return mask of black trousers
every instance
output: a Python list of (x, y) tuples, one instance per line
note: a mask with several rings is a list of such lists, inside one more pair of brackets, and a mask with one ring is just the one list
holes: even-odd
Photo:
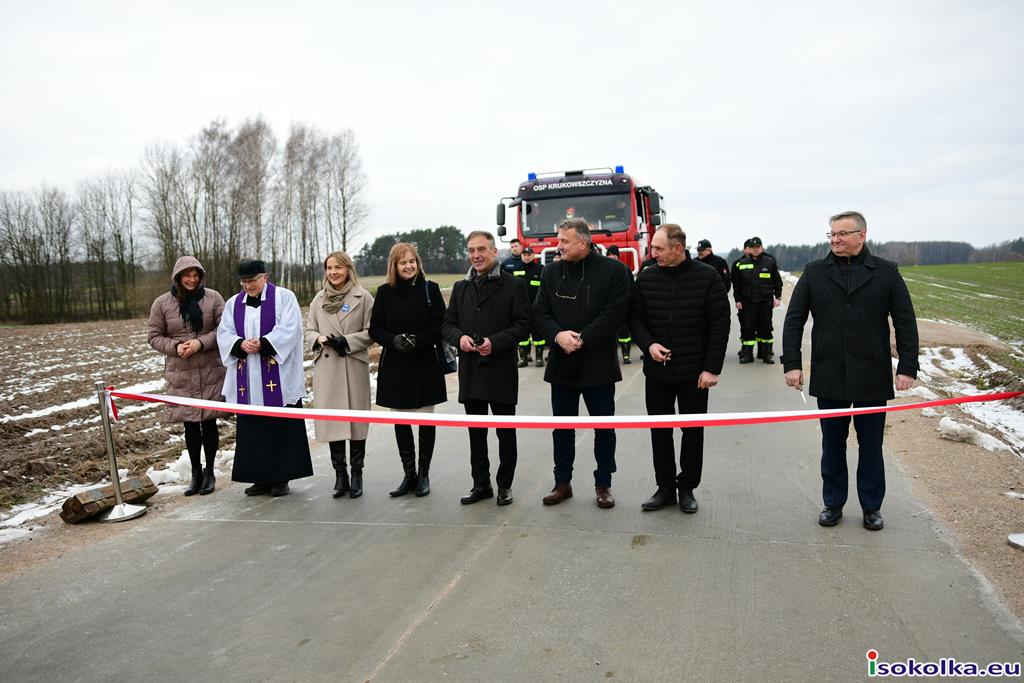
[[(857, 436), (859, 454), (857, 470), (857, 491), (862, 510), (879, 510), (885, 494), (885, 480), (882, 450), (885, 416), (884, 412), (856, 416), (852, 418)], [(822, 445), (821, 471), (823, 486), (823, 501), (826, 506), (841, 508), (845, 505), (848, 495), (847, 443), (851, 416), (821, 419)], [(842, 409), (851, 407), (869, 407), (886, 405), (885, 401), (855, 402), (818, 398), (818, 409)]]
[[(682, 428), (679, 456), (679, 473), (677, 477), (676, 470), (672, 428), (661, 428), (651, 429), (652, 454), (657, 486), (677, 487), (683, 489), (695, 489), (700, 485), (702, 471), (704, 431), (703, 427)], [(651, 415), (667, 415), (676, 413), (677, 405), (679, 414), (702, 414), (707, 413), (709, 390), (697, 388), (697, 380), (680, 384), (661, 384), (648, 379), (646, 383), (645, 395), (647, 412)]]
[[(614, 416), (614, 384), (580, 388), (551, 383), (552, 415), (557, 416), (567, 416), (574, 417), (579, 415), (579, 401), (582, 396), (590, 416)], [(614, 429), (594, 429), (594, 453), (597, 467), (594, 471), (595, 487), (611, 487), (612, 475), (616, 470), (615, 453), (617, 440)], [(575, 455), (575, 429), (553, 429), (552, 434), (555, 484), (571, 484)]]
[[(499, 488), (511, 488), (517, 462), (517, 441), (515, 428), (497, 428), (496, 432), (499, 446), (499, 465), (496, 475), (496, 483)], [(491, 488), (490, 480), (487, 435), (487, 428), (469, 428), (471, 472), (474, 487)], [(468, 400), (464, 403), (465, 413), (473, 415), (487, 415), (489, 406), (493, 415), (515, 415), (515, 404), (496, 403), (480, 400)]]
[(745, 345), (752, 346), (756, 342), (773, 343), (773, 302), (769, 300), (760, 302), (743, 302), (743, 307), (739, 312), (741, 339)]

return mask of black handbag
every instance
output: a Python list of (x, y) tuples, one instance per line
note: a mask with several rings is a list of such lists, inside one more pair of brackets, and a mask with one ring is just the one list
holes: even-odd
[[(444, 374), (450, 374), (456, 372), (458, 367), (458, 353), (457, 349), (446, 341), (443, 340), (435, 346), (435, 352), (440, 366)], [(430, 280), (424, 279), (424, 285), (428, 310), (431, 306), (431, 301), (429, 289)]]

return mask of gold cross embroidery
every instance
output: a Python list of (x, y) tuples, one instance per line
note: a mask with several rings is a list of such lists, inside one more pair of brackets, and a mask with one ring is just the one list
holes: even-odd
[(269, 358), (267, 362), (268, 364), (268, 366), (276, 365), (276, 360), (273, 358)]
[(238, 390), (240, 394), (244, 396), (245, 392), (245, 387), (243, 386), (239, 386)]
[(246, 363), (245, 359), (242, 359), (238, 361), (237, 366), (239, 368), (244, 368)]
[(274, 392), (274, 388), (279, 385), (277, 385), (271, 380), (270, 382), (265, 385), (271, 390), (269, 391)]

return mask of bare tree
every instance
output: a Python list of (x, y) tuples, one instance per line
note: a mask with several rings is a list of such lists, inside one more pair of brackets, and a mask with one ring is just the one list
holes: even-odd
[(369, 207), (365, 198), (366, 179), (362, 169), (362, 163), (354, 133), (349, 128), (339, 134), (331, 137), (328, 144), (327, 157), (327, 169), (328, 177), (325, 189), (326, 217), (328, 222), (327, 231), (335, 244), (340, 243), (341, 249), (347, 252), (351, 241), (360, 235), (364, 228), (365, 221), (369, 214)]

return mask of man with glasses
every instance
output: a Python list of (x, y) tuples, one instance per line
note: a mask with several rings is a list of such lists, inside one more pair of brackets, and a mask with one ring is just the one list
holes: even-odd
[[(467, 414), (486, 415), (489, 407), (493, 415), (513, 415), (517, 404), (519, 379), (515, 359), (517, 346), (521, 338), (529, 334), (530, 312), (526, 285), (522, 279), (505, 272), (497, 260), (497, 250), (493, 235), (485, 231), (472, 231), (468, 237), (466, 246), (471, 266), (464, 279), (454, 284), (442, 327), (443, 338), (458, 349), (459, 402), (463, 404)], [(470, 504), (492, 497), (486, 428), (469, 428), (472, 489), (460, 499), (462, 504)], [(497, 505), (504, 506), (512, 503), (511, 489), (517, 460), (517, 444), (515, 428), (500, 428), (496, 430), (499, 447), (499, 465), (495, 476), (498, 490)]]
[[(866, 245), (867, 223), (859, 212), (849, 211), (831, 217), (827, 235), (832, 250), (825, 258), (809, 263), (795, 287), (784, 322), (782, 359), (786, 384), (800, 391), (804, 382), (801, 343), (808, 314), (813, 317), (809, 393), (817, 398), (819, 409), (884, 406), (894, 396), (889, 317), (895, 330), (897, 359), (895, 389), (910, 389), (919, 370), (917, 321), (909, 292), (895, 263), (871, 255)], [(886, 491), (882, 450), (885, 412), (853, 416), (858, 443), (857, 489), (865, 529), (880, 530), (885, 525), (879, 511)], [(820, 419), (822, 438), (821, 470), (824, 508), (819, 517), (819, 524), (832, 527), (838, 523), (848, 496), (847, 441), (851, 417)]]
[(754, 345), (758, 345), (758, 357), (768, 364), (774, 364), (772, 311), (781, 304), (783, 284), (776, 261), (771, 255), (764, 253), (760, 237), (751, 237), (744, 245), (749, 248), (749, 253), (734, 264), (732, 279), (735, 299), (740, 321), (741, 339), (740, 364), (752, 363), (754, 359)]
[[(226, 402), (246, 405), (274, 407), (301, 407), (306, 392), (303, 366), (304, 328), (297, 300), (292, 292), (269, 281), (264, 263), (259, 260), (243, 260), (238, 271), (242, 290), (227, 301), (217, 334), (222, 361), (227, 368), (223, 390)], [(251, 496), (260, 495), (283, 496), (289, 493), (289, 480), (312, 476), (313, 472), (304, 420), (239, 414), (237, 418), (236, 441), (232, 480), (253, 483), (244, 492)]]
[[(558, 230), (560, 260), (547, 265), (542, 272), (541, 285), (534, 303), (534, 336), (545, 339), (550, 349), (544, 380), (551, 384), (552, 411), (554, 416), (578, 416), (581, 396), (591, 416), (614, 414), (614, 385), (622, 378), (617, 359), (617, 332), (626, 319), (630, 293), (630, 276), (626, 266), (617, 260), (604, 257), (594, 249), (588, 224), (582, 219), (572, 218), (560, 223)], [(554, 429), (553, 433), (554, 487), (543, 503), (552, 506), (572, 497), (571, 481), (575, 454), (575, 432), (570, 429)], [(597, 506), (610, 509), (615, 503), (610, 488), (615, 466), (616, 435), (613, 429), (595, 429), (594, 449), (597, 468), (594, 472)]]

